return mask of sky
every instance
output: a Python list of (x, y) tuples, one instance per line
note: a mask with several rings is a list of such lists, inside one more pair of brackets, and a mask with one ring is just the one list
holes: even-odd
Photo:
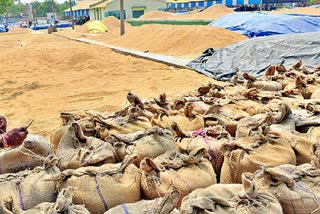
[[(30, 2), (34, 1), (36, 0), (19, 0), (23, 3), (32, 3)], [(58, 3), (62, 3), (66, 1), (64, 0), (53, 0)], [(37, 1), (42, 2), (45, 0), (37, 0)]]

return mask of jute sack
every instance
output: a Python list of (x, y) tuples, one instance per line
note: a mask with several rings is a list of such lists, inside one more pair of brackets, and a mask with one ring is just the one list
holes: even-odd
[(80, 167), (99, 164), (110, 163), (117, 163), (117, 155), (115, 150), (111, 144), (109, 143), (93, 137), (85, 137), (80, 126), (77, 122), (73, 122), (68, 128), (63, 135), (59, 144), (56, 152), (56, 156), (60, 159), (58, 163), (58, 167), (62, 170), (69, 169), (75, 169)]
[(150, 122), (149, 115), (145, 115), (144, 112), (136, 107), (130, 107), (130, 106), (122, 111), (126, 111), (124, 112), (116, 113), (112, 116), (106, 118), (99, 114), (90, 112), (91, 119), (95, 122), (96, 126), (96, 134), (100, 139), (104, 140), (111, 134), (126, 134), (144, 130), (152, 127)]
[(38, 167), (32, 170), (27, 170), (16, 173), (11, 173), (0, 175), (0, 188), (1, 192), (0, 197), (0, 214), (8, 214), (14, 212), (13, 207), (18, 207), (23, 210), (30, 209), (43, 202), (54, 202), (57, 196), (56, 193), (55, 182), (49, 181), (50, 178), (59, 172), (59, 168), (55, 167), (56, 163), (56, 159), (51, 156), (46, 159), (44, 163), (44, 167)]
[(218, 114), (209, 114), (204, 116), (205, 125), (206, 127), (210, 127), (220, 125), (224, 127), (226, 131), (228, 131), (229, 134), (234, 137), (236, 133), (237, 127), (239, 122), (231, 119), (226, 116)]
[(281, 83), (274, 81), (256, 81), (254, 82), (246, 81), (244, 84), (246, 88), (250, 89), (251, 88), (256, 88), (260, 90), (267, 91), (280, 91), (282, 90), (282, 86)]
[(109, 209), (124, 203), (133, 203), (139, 201), (141, 198), (140, 181), (141, 183), (141, 174), (138, 168), (133, 163), (137, 156), (135, 155), (130, 155), (122, 163), (114, 164), (105, 164), (99, 167), (92, 167), (94, 166), (80, 168), (75, 170), (70, 169), (66, 170), (55, 176), (52, 180), (56, 182), (58, 189), (69, 187), (71, 187), (73, 191), (73, 203), (79, 205), (85, 205), (91, 214), (99, 214), (103, 213)]
[(309, 138), (309, 140), (313, 143), (319, 143), (320, 141), (320, 127), (313, 127), (311, 128), (310, 128), (308, 132)]
[(182, 130), (191, 131), (197, 130), (201, 128), (204, 128), (204, 121), (203, 116), (193, 111), (193, 110), (195, 106), (193, 105), (186, 105), (184, 109), (183, 114), (171, 115), (157, 114), (152, 118), (151, 123), (154, 126), (158, 126), (164, 129), (169, 129), (174, 121), (175, 121)]
[(123, 161), (126, 155), (131, 154), (138, 154), (138, 167), (142, 159), (146, 157), (154, 158), (166, 152), (175, 148), (175, 142), (172, 133), (168, 130), (162, 129), (156, 126), (152, 128), (144, 131), (140, 131), (135, 133), (129, 134), (111, 134), (108, 139), (108, 141), (113, 143), (118, 157), (119, 157), (119, 161)]
[(320, 213), (320, 185), (319, 187), (320, 178), (319, 159), (320, 155), (319, 144), (313, 144), (311, 148), (313, 159), (311, 164), (305, 164), (298, 166), (287, 164), (271, 168), (267, 167), (261, 169), (256, 172), (253, 179), (258, 190), (270, 192), (272, 194), (280, 201), (284, 213)]
[(90, 214), (90, 212), (82, 205), (74, 205), (72, 202), (72, 193), (71, 188), (65, 188), (60, 191), (57, 198), (56, 203), (44, 202), (31, 209), (24, 211), (18, 207), (14, 208), (14, 212), (11, 213), (13, 214), (59, 214), (63, 213), (70, 214)]
[(206, 152), (205, 148), (204, 149), (194, 150), (188, 155), (179, 153), (178, 151), (173, 150), (161, 155), (154, 159), (146, 158), (143, 159), (140, 165), (140, 170), (142, 171), (141, 186), (145, 196), (149, 199), (154, 199), (159, 197), (163, 197), (171, 185), (175, 186), (181, 193), (181, 198), (198, 188), (203, 188), (216, 183), (216, 175), (209, 161), (203, 158)]
[(250, 136), (254, 136), (258, 134), (263, 134), (267, 128), (275, 122), (275, 121), (273, 116), (271, 112), (266, 114), (260, 114), (245, 118), (240, 120), (237, 127), (236, 134), (236, 138), (240, 138)]
[(32, 169), (43, 164), (45, 158), (51, 154), (51, 150), (50, 146), (45, 138), (35, 135), (28, 135), (27, 139), (20, 146), (12, 148), (6, 149), (0, 149), (0, 174), (9, 173), (13, 173), (18, 172), (22, 170), (28, 169)]
[(56, 154), (56, 151), (63, 135), (66, 131), (68, 128), (67, 126), (63, 126), (61, 127), (60, 127), (51, 133), (50, 138), (50, 143), (52, 150), (53, 153)]
[(257, 190), (253, 182), (249, 180), (244, 175), (242, 176), (243, 184), (216, 184), (204, 189), (198, 189), (194, 191), (183, 199), (180, 211), (181, 214), (189, 214), (198, 213), (196, 214), (214, 213), (218, 214), (222, 213), (257, 214), (264, 213), (271, 214), (278, 213), (282, 214), (282, 209), (280, 204), (276, 197), (271, 194), (267, 192)]
[(50, 143), (52, 150), (53, 153), (56, 154), (56, 151), (60, 142), (61, 138), (67, 129), (67, 126), (74, 122), (76, 122), (80, 125), (83, 132), (85, 136), (94, 136), (96, 132), (95, 127), (96, 126), (94, 121), (90, 118), (84, 115), (75, 114), (71, 113), (63, 112), (59, 115), (62, 120), (62, 126), (53, 131), (50, 136)]
[(268, 133), (272, 133), (273, 136), (278, 138), (284, 140), (290, 144), (295, 153), (296, 157), (296, 164), (299, 165), (306, 163), (310, 163), (312, 155), (310, 151), (310, 146), (312, 145), (312, 141), (308, 139), (308, 135), (304, 133), (300, 133), (296, 131), (271, 131)]
[(264, 136), (260, 135), (255, 137), (244, 137), (230, 142), (223, 145), (224, 157), (224, 161), (221, 169), (220, 182), (223, 183), (241, 183), (241, 175), (245, 172), (254, 172), (261, 166), (271, 166), (269, 167), (277, 166), (283, 164), (296, 164), (296, 159), (294, 151), (292, 149), (290, 144), (284, 140), (275, 138), (272, 136)]
[(172, 214), (172, 212), (175, 208), (181, 195), (179, 191), (177, 189), (173, 188), (173, 190), (168, 191), (163, 198), (157, 198), (153, 200), (142, 200), (136, 203), (122, 204), (111, 209), (104, 213), (105, 214), (118, 214), (122, 213), (139, 214), (143, 213), (146, 214)]
[[(210, 127), (193, 132), (188, 137), (186, 134), (182, 135), (180, 134), (179, 138), (178, 138), (176, 143), (178, 151), (184, 154), (189, 154), (192, 150), (196, 149), (205, 148), (209, 153), (205, 156), (211, 163), (217, 176), (217, 180), (219, 181), (221, 168), (223, 161), (224, 156), (223, 155), (222, 148), (223, 144), (229, 142), (231, 138), (230, 134), (221, 126), (213, 126), (215, 127)], [(174, 128), (177, 129), (177, 127)]]

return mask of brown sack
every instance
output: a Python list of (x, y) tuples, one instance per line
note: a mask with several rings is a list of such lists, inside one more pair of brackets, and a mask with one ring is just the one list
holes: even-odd
[(116, 152), (110, 143), (101, 140), (93, 137), (85, 137), (78, 123), (75, 122), (68, 126), (68, 130), (63, 135), (57, 149), (56, 154), (59, 159), (58, 166), (61, 170), (70, 169), (74, 169), (85, 166), (101, 164), (108, 163), (117, 163), (117, 157)]
[(282, 86), (281, 83), (274, 81), (253, 81), (255, 82), (246, 81), (244, 84), (247, 89), (254, 88), (256, 88), (263, 91), (280, 91), (282, 90)]
[(268, 128), (271, 125), (275, 122), (272, 113), (268, 113), (266, 114), (260, 114), (245, 118), (239, 121), (236, 132), (236, 138), (240, 138), (250, 136), (255, 136), (258, 134), (263, 134)]
[(53, 153), (56, 154), (56, 151), (63, 135), (66, 131), (68, 128), (68, 126), (63, 126), (61, 127), (60, 127), (51, 133), (50, 138), (50, 143), (52, 150)]
[(258, 190), (270, 192), (272, 194), (280, 201), (284, 213), (290, 214), (293, 213), (320, 213), (320, 185), (319, 187), (320, 179), (319, 150), (320, 144), (315, 144), (311, 146), (313, 157), (312, 164), (305, 164), (297, 166), (287, 164), (270, 168), (266, 167), (256, 172), (253, 180), (255, 183)]
[(118, 214), (122, 213), (131, 214), (142, 214), (140, 213), (147, 214), (171, 214), (177, 205), (179, 199), (181, 195), (179, 191), (177, 189), (173, 188), (173, 190), (167, 192), (163, 198), (159, 198), (152, 200), (142, 200), (138, 202), (135, 203), (123, 204), (113, 208), (104, 213), (105, 214)]
[(51, 154), (51, 149), (49, 144), (47, 140), (42, 137), (35, 135), (28, 135), (27, 139), (23, 143), (23, 144), (17, 147), (6, 149), (0, 149), (0, 174), (18, 172), (22, 170), (28, 169), (32, 169), (43, 164), (44, 160), (47, 156)]
[(312, 141), (309, 140), (307, 134), (303, 134), (295, 131), (271, 131), (268, 133), (272, 133), (273, 136), (278, 138), (284, 140), (290, 144), (295, 153), (296, 157), (297, 165), (300, 165), (306, 163), (310, 163), (312, 155), (310, 151), (310, 146), (312, 145)]
[(68, 214), (90, 214), (90, 212), (82, 205), (74, 205), (72, 202), (72, 192), (70, 187), (63, 189), (59, 192), (57, 199), (55, 203), (45, 202), (42, 203), (31, 209), (24, 211), (22, 210), (18, 207), (14, 209), (15, 211), (11, 213), (14, 214), (59, 214), (63, 213)]
[(270, 214), (281, 214), (282, 210), (281, 206), (278, 200), (272, 194), (262, 191), (258, 191), (255, 187), (254, 183), (250, 181), (243, 175), (243, 185), (239, 184), (216, 184), (204, 189), (198, 189), (194, 191), (183, 199), (180, 211), (181, 214), (192, 214), (196, 213), (198, 214), (213, 213), (217, 214), (224, 213), (251, 214), (259, 214), (263, 213)]
[(137, 155), (127, 156), (123, 163), (115, 164), (105, 164), (99, 167), (92, 167), (94, 166), (80, 168), (76, 170), (69, 169), (62, 172), (51, 180), (55, 180), (59, 189), (68, 187), (71, 187), (73, 191), (73, 200), (74, 204), (83, 205), (88, 209), (91, 214), (99, 214), (103, 213), (109, 209), (124, 203), (133, 203), (139, 201), (141, 198), (140, 182), (141, 178), (141, 174), (138, 168), (133, 163)]
[(111, 134), (126, 134), (144, 130), (152, 127), (149, 119), (149, 115), (144, 115), (144, 111), (143, 111), (137, 107), (130, 106), (124, 110), (123, 115), (116, 116), (118, 115), (116, 114), (107, 118), (106, 118), (101, 115), (97, 113), (87, 112), (91, 118), (96, 124), (97, 135), (100, 139), (104, 140)]
[(156, 126), (144, 131), (140, 131), (135, 133), (129, 134), (111, 134), (108, 139), (108, 141), (113, 143), (120, 161), (123, 161), (124, 157), (129, 154), (138, 154), (138, 160), (137, 164), (139, 166), (142, 159), (146, 157), (154, 158), (166, 152), (167, 151), (175, 149), (175, 142), (171, 132), (167, 130), (162, 129)]
[(295, 154), (291, 147), (289, 143), (284, 140), (280, 139), (272, 138), (272, 136), (257, 136), (255, 137), (244, 137), (223, 145), (224, 155), (224, 162), (222, 166), (220, 180), (221, 183), (241, 183), (241, 177), (242, 173), (247, 172), (254, 172), (261, 166), (271, 166), (269, 167), (277, 166), (283, 164), (296, 164), (296, 159)]
[(320, 127), (313, 127), (311, 128), (310, 128), (308, 132), (309, 138), (309, 140), (313, 143), (319, 143), (320, 141)]
[(231, 138), (230, 134), (221, 126), (213, 126), (215, 127), (210, 127), (193, 132), (191, 136), (187, 137), (187, 136), (181, 137), (177, 139), (177, 150), (184, 154), (189, 154), (192, 150), (196, 149), (205, 148), (208, 152), (208, 156), (207, 154), (208, 159), (211, 163), (217, 176), (217, 180), (219, 181), (221, 168), (223, 161), (224, 155), (223, 157), (222, 146), (223, 144), (229, 142)]
[(0, 214), (9, 214), (13, 212), (13, 207), (19, 207), (23, 210), (30, 209), (43, 202), (54, 202), (56, 199), (55, 182), (47, 181), (55, 174), (59, 173), (59, 169), (55, 167), (56, 159), (53, 159), (51, 155), (46, 160), (43, 167), (38, 167), (32, 170), (27, 170), (16, 173), (11, 173), (0, 175)]
[(155, 115), (152, 119), (152, 125), (154, 126), (158, 126), (164, 129), (166, 129), (170, 128), (173, 122), (177, 122), (182, 129), (182, 130), (191, 131), (197, 130), (203, 128), (204, 128), (204, 120), (202, 116), (197, 114), (196, 114), (192, 117), (187, 117), (183, 115), (164, 116), (160, 115)]
[(207, 127), (220, 125), (224, 127), (226, 131), (228, 131), (229, 134), (234, 137), (236, 132), (237, 128), (239, 122), (234, 120), (230, 119), (226, 116), (218, 114), (209, 114), (204, 116), (205, 126)]
[(191, 151), (189, 155), (182, 154), (175, 150), (167, 152), (164, 154), (154, 159), (147, 158), (143, 159), (140, 165), (140, 169), (142, 172), (141, 185), (145, 196), (149, 199), (154, 199), (159, 197), (163, 197), (171, 185), (175, 186), (181, 193), (181, 198), (198, 188), (203, 188), (216, 183), (216, 175), (209, 161), (202, 156), (206, 153), (205, 149)]

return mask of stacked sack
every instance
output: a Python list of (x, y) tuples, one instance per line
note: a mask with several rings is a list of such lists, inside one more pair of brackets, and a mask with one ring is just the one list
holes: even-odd
[[(310, 189), (317, 184), (319, 155), (318, 145), (320, 138), (319, 132), (320, 116), (319, 76), (320, 69), (308, 70), (300, 61), (288, 69), (281, 65), (271, 66), (267, 68), (263, 77), (259, 79), (247, 73), (235, 75), (230, 82), (216, 82), (205, 85), (192, 92), (171, 100), (162, 93), (158, 98), (143, 100), (129, 91), (127, 97), (129, 105), (109, 115), (94, 111), (85, 111), (83, 115), (65, 112), (60, 115), (63, 125), (52, 133), (50, 140), (51, 148), (32, 152), (31, 147), (25, 151), (28, 144), (26, 140), (22, 146), (14, 149), (23, 154), (28, 151), (32, 158), (39, 158), (27, 161), (33, 170), (20, 171), (28, 167), (16, 167), (18, 174), (4, 174), (0, 179), (3, 189), (8, 189), (8, 194), (4, 194), (0, 210), (6, 213), (30, 213), (34, 212), (51, 213), (146, 213), (268, 213), (317, 212), (320, 196), (315, 187)], [(32, 184), (28, 193), (22, 191), (28, 187), (19, 186), (22, 177)], [(48, 189), (45, 196), (37, 186), (39, 182)], [(24, 194), (35, 194), (35, 200), (29, 202), (29, 195), (25, 198)], [(9, 157), (14, 157), (8, 150), (1, 151)], [(34, 182), (33, 176), (40, 178)], [(18, 190), (11, 194), (10, 189)], [(12, 172), (8, 170), (3, 173)]]

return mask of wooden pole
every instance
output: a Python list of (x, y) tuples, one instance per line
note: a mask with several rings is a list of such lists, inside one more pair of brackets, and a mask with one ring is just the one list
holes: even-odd
[(121, 37), (125, 32), (124, 19), (124, 0), (120, 0), (120, 33)]
[(72, 4), (71, 0), (69, 0), (70, 12), (70, 16), (72, 24), (72, 28), (74, 31), (74, 27), (73, 16)]
[(52, 0), (52, 10), (53, 18), (54, 26), (53, 24), (55, 30), (56, 26), (56, 18), (55, 13), (54, 0)]

